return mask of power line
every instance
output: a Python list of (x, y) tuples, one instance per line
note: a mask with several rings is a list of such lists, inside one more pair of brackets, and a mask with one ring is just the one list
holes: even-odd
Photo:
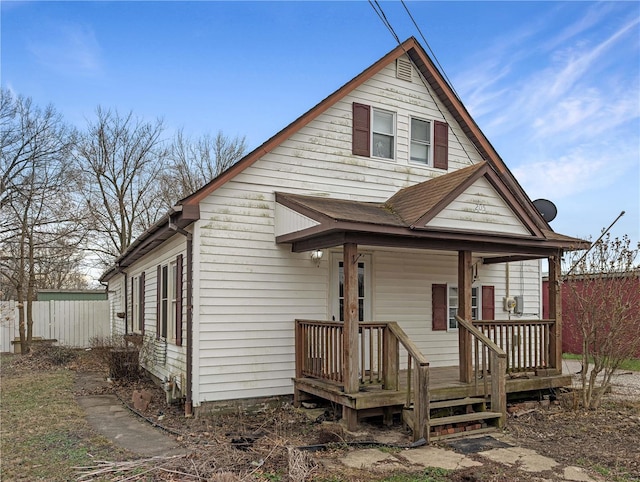
[(433, 59), (450, 87), (459, 99), (459, 96), (452, 83), (448, 77), (444, 69), (440, 63), (435, 53), (429, 44), (422, 32), (419, 26), (415, 20), (404, 0), (401, 0), (401, 4), (402, 4), (414, 25), (420, 35), (421, 38), (428, 49)]
[[(377, 0), (369, 0), (369, 3), (383, 23), (390, 32), (407, 57), (411, 59), (391, 24)], [(440, 107), (438, 103), (432, 94), (427, 81), (418, 69), (417, 71), (420, 78), (428, 93), (442, 117), (446, 120), (446, 116)], [(435, 58), (435, 55), (408, 9), (403, 0), (401, 0), (402, 4), (412, 20), (422, 38), (427, 45), (434, 58)], [(468, 152), (453, 128), (449, 124), (449, 128), (467, 157), (470, 164), (474, 164)], [(439, 62), (435, 59), (444, 78), (458, 99), (460, 98), (451, 84)], [(483, 157), (474, 142), (472, 144), (482, 159)]]
[(369, 0), (369, 3), (383, 23), (387, 28), (395, 39), (398, 44), (402, 44), (398, 36), (384, 13), (384, 12), (377, 0)]

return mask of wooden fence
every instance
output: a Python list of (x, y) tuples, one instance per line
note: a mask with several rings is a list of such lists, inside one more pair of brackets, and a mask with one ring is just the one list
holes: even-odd
[[(53, 300), (51, 301), (39, 301), (33, 302), (33, 336), (45, 339), (56, 339), (58, 345), (73, 347), (90, 347), (90, 338), (110, 335), (110, 303), (106, 300), (95, 301), (73, 300)], [(0, 306), (0, 351), (5, 352), (14, 351), (11, 342), (19, 337), (18, 310), (14, 301), (1, 301)]]

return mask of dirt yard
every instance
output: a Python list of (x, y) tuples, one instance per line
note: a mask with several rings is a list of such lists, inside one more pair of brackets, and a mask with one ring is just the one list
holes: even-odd
[[(391, 429), (384, 428), (375, 421), (364, 425), (358, 434), (346, 434), (338, 422), (334, 408), (298, 409), (283, 401), (258, 407), (254, 411), (240, 410), (230, 413), (202, 416), (186, 419), (180, 406), (166, 404), (164, 392), (148, 380), (117, 382), (89, 389), (94, 394), (114, 391), (126, 405), (132, 406), (133, 390), (146, 390), (152, 395), (150, 405), (137, 414), (176, 437), (189, 451), (189, 455), (151, 461), (127, 457), (120, 465), (95, 463), (96, 476), (84, 480), (207, 480), (230, 482), (255, 480), (266, 481), (306, 480), (318, 482), (359, 481), (377, 480), (391, 482), (434, 481), (506, 481), (529, 480), (521, 471), (483, 460), (483, 467), (453, 471), (426, 470), (407, 464), (392, 473), (374, 475), (371, 470), (348, 469), (339, 462), (348, 452), (377, 443), (380, 450), (395, 453), (401, 461), (403, 448), (411, 440), (399, 422)], [(537, 405), (521, 405), (514, 408), (504, 432), (519, 445), (530, 448), (563, 464), (582, 467), (601, 480), (632, 482), (640, 481), (640, 396), (607, 396), (602, 408), (596, 411), (576, 411), (566, 408), (569, 403), (558, 401), (549, 403), (548, 407)], [(11, 361), (12, 370), (50, 370), (53, 366), (47, 361), (34, 356)], [(66, 363), (67, 367), (78, 372), (89, 370), (105, 372), (104, 366), (85, 355)], [(87, 388), (76, 385), (76, 396), (89, 393)], [(441, 446), (448, 447), (447, 442), (439, 442)]]

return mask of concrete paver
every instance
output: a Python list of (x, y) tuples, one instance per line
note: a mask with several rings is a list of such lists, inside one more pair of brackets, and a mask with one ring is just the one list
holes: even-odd
[(483, 452), (479, 452), (478, 455), (485, 457), (495, 462), (510, 466), (518, 464), (520, 469), (527, 472), (542, 472), (550, 470), (559, 465), (556, 461), (550, 458), (540, 455), (533, 450), (515, 446), (515, 447), (493, 449)]
[[(101, 395), (81, 395), (77, 397), (78, 404), (85, 410), (88, 421), (96, 431), (102, 434), (121, 447), (139, 455), (151, 457), (156, 456), (168, 456), (189, 453), (177, 441), (175, 437), (141, 420), (134, 414), (124, 407), (117, 397), (111, 394), (103, 394)], [(79, 377), (85, 377), (78, 382), (85, 387), (98, 385), (103, 382), (93, 374), (79, 374)]]
[(342, 464), (348, 467), (359, 469), (365, 469), (369, 468), (379, 471), (387, 471), (397, 469), (403, 467), (399, 460), (395, 458), (392, 454), (384, 452), (376, 448), (370, 448), (368, 449), (361, 449), (350, 452), (342, 459)]
[(429, 467), (440, 468), (450, 470), (454, 470), (482, 465), (482, 464), (466, 456), (453, 451), (431, 446), (421, 447), (401, 452), (401, 456), (413, 464), (420, 465), (424, 467)]
[(566, 481), (573, 482), (595, 482), (595, 479), (586, 474), (582, 468), (571, 466), (564, 468), (563, 476)]

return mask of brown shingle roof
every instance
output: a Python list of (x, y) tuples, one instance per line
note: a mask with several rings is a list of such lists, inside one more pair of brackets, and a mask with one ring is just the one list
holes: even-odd
[(409, 227), (413, 225), (441, 202), (445, 201), (448, 196), (456, 192), (458, 187), (463, 184), (472, 177), (479, 171), (487, 166), (487, 162), (483, 162), (446, 174), (400, 190), (387, 201), (386, 205), (389, 210), (399, 215)]
[(328, 217), (335, 221), (341, 221), (363, 223), (390, 226), (397, 226), (406, 227), (406, 224), (396, 215), (386, 208), (384, 204), (364, 202), (313, 196), (308, 196), (292, 194), (278, 193), (280, 200), (284, 200), (303, 208), (310, 214), (308, 211)]

